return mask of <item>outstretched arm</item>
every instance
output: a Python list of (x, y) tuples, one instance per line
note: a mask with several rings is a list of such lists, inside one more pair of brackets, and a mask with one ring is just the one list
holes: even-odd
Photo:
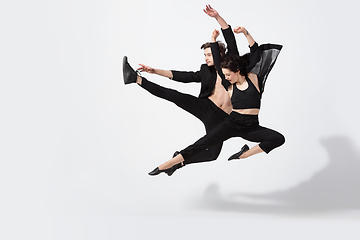
[(201, 82), (201, 71), (195, 71), (197, 72), (189, 71), (185, 71), (167, 70), (157, 69), (141, 64), (138, 65), (142, 66), (137, 69), (137, 70), (141, 72), (145, 72), (153, 74), (156, 74), (173, 80), (176, 81), (184, 83), (197, 82)]
[(142, 66), (137, 69), (137, 70), (141, 72), (145, 72), (153, 74), (155, 74), (169, 78), (173, 78), (173, 75), (171, 71), (169, 70), (164, 70), (152, 68), (148, 66), (141, 64), (138, 65)]
[(234, 32), (238, 34), (241, 33), (245, 34), (244, 35), (247, 39), (250, 47), (252, 47), (255, 43), (255, 41), (248, 31), (243, 27), (236, 27), (235, 29), (234, 27)]

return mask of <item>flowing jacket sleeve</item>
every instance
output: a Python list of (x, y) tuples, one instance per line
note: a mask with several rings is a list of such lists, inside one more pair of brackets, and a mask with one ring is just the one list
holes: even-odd
[(250, 49), (250, 59), (249, 64), (247, 69), (248, 71), (256, 74), (258, 78), (259, 82), (259, 86), (261, 94), (264, 92), (265, 83), (269, 74), (273, 67), (282, 48), (282, 45), (272, 44), (269, 43), (258, 46), (256, 42)]

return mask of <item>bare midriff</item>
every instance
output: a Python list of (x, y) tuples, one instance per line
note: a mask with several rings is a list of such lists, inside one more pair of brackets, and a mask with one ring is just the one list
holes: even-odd
[(221, 79), (218, 75), (217, 80), (212, 95), (209, 97), (208, 98), (217, 106), (221, 109), (228, 114), (230, 114), (233, 109), (232, 110), (232, 105), (230, 97), (228, 93), (225, 89), (221, 82)]
[(237, 112), (244, 115), (258, 115), (260, 110), (261, 109), (233, 109), (233, 111)]

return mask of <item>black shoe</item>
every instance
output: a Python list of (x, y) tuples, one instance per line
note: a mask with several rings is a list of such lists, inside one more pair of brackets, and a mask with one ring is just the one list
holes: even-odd
[(124, 82), (125, 84), (136, 83), (137, 77), (138, 76), (136, 71), (131, 67), (127, 60), (127, 56), (124, 56), (123, 59), (123, 76)]
[(171, 168), (167, 169), (168, 170), (164, 172), (169, 176), (170, 176), (178, 169), (183, 167), (182, 163), (180, 163), (173, 165)]
[(161, 172), (165, 172), (171, 169), (172, 168), (161, 170), (157, 167), (158, 168), (156, 168), (152, 171), (148, 173), (149, 175), (154, 176), (160, 174)]
[(173, 158), (177, 156), (177, 155), (181, 153), (179, 151), (175, 151), (173, 155)]
[(163, 172), (164, 172), (169, 176), (170, 176), (178, 169), (184, 166), (180, 163), (178, 163), (167, 169), (162, 170), (161, 171), (158, 167), (156, 168), (152, 171), (148, 173), (149, 175), (154, 176), (159, 174)]
[(238, 153), (235, 154), (228, 158), (230, 159), (228, 159), (229, 161), (235, 159), (239, 159), (240, 156), (245, 152), (249, 150), (249, 148), (247, 144), (245, 144)]

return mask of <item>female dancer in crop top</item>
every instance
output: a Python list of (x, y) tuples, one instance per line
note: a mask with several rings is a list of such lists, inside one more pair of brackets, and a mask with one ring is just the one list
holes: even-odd
[(284, 136), (276, 131), (260, 126), (258, 119), (261, 97), (266, 79), (274, 64), (282, 46), (271, 44), (266, 44), (258, 46), (246, 29), (241, 27), (234, 28), (234, 33), (244, 33), (248, 40), (250, 46), (251, 52), (243, 56), (238, 56), (230, 55), (226, 56), (220, 64), (220, 54), (217, 49), (216, 39), (219, 33), (216, 29), (213, 33), (211, 50), (214, 58), (214, 64), (217, 69), (220, 76), (227, 79), (232, 84), (228, 90), (233, 106), (233, 110), (228, 118), (193, 144), (182, 150), (177, 156), (154, 169), (149, 175), (156, 175), (172, 168), (178, 168), (186, 164), (186, 160), (197, 154), (207, 148), (232, 137), (241, 137), (252, 142), (261, 142), (251, 149), (245, 144), (240, 151), (229, 158), (229, 160), (233, 159), (246, 158), (255, 154), (263, 152), (268, 153), (275, 148), (281, 146), (285, 141)]

